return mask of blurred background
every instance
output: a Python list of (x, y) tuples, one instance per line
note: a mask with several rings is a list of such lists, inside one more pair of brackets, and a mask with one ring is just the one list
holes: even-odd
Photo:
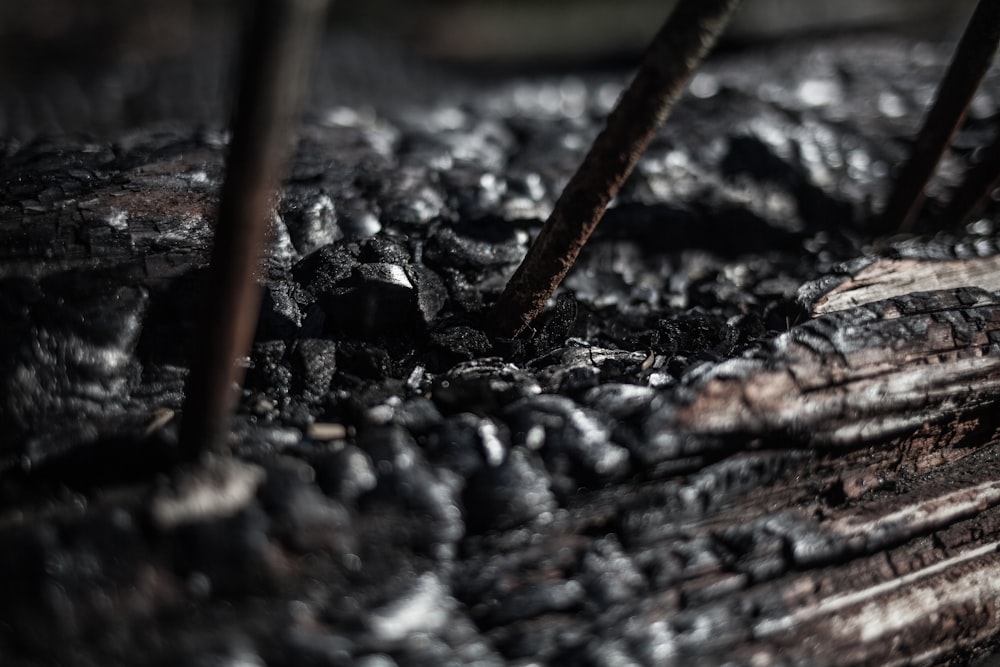
[[(0, 0), (0, 137), (26, 139), (40, 134), (64, 132), (111, 133), (152, 122), (216, 121), (225, 107), (241, 12), (249, 0)], [(627, 68), (633, 64), (673, 4), (660, 0), (368, 0), (361, 2), (334, 2), (330, 8), (326, 44), (316, 62), (316, 87), (343, 104), (422, 101), (441, 92), (452, 80), (588, 69)], [(832, 34), (886, 31), (937, 41), (958, 36), (976, 0), (746, 0), (720, 47), (725, 52), (778, 40), (806, 40)]]

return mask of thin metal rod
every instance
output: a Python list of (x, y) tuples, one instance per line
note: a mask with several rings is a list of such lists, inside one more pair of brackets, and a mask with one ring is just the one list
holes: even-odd
[(898, 173), (894, 187), (882, 216), (875, 229), (879, 234), (894, 231), (906, 232), (912, 229), (925, 201), (925, 189), (935, 169), (965, 118), (969, 106), (983, 78), (991, 65), (1000, 42), (1000, 0), (980, 0), (962, 37), (909, 157)]
[(513, 338), (521, 333), (538, 314), (562, 280), (602, 217), (608, 204), (617, 194), (656, 131), (666, 119), (696, 68), (714, 44), (740, 0), (681, 0), (652, 42), (635, 77), (608, 117), (606, 125), (557, 201), (549, 218), (493, 309), (491, 325), (496, 335)]
[(963, 181), (955, 192), (939, 218), (941, 228), (959, 228), (971, 222), (985, 209), (994, 191), (1000, 188), (1000, 136), (998, 136), (990, 146), (983, 150), (981, 160), (965, 174)]
[(257, 0), (253, 7), (254, 14), (244, 40), (238, 93), (232, 120), (232, 133), (226, 175), (221, 192), (201, 338), (197, 343), (187, 384), (180, 436), (181, 455), (192, 459), (210, 451), (223, 451), (235, 404), (245, 371), (237, 361), (248, 354), (259, 315), (261, 288), (257, 281), (267, 246), (269, 220), (277, 189), (287, 169), (293, 143), (293, 127), (299, 113), (308, 60), (324, 14), (326, 0)]

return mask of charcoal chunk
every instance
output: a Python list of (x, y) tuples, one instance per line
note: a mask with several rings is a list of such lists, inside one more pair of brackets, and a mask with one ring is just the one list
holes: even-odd
[(425, 573), (416, 580), (411, 587), (403, 591), (394, 599), (373, 610), (366, 620), (367, 629), (377, 641), (388, 643), (395, 643), (405, 639), (413, 633), (433, 633), (442, 629), (448, 621), (456, 604), (439, 578), (433, 573)]
[(608, 383), (592, 388), (584, 394), (583, 402), (594, 409), (617, 419), (626, 419), (634, 416), (650, 405), (657, 392), (653, 388), (636, 385), (617, 383)]
[(424, 435), (436, 428), (442, 423), (443, 417), (433, 402), (421, 395), (413, 398), (402, 401), (394, 411), (393, 421), (415, 435)]
[(639, 595), (648, 587), (645, 578), (631, 558), (625, 553), (617, 538), (611, 534), (594, 542), (583, 558), (580, 581), (593, 599), (602, 606), (609, 606), (629, 600)]
[(482, 331), (466, 325), (453, 325), (434, 330), (430, 335), (430, 339), (435, 346), (447, 354), (448, 358), (457, 361), (465, 361), (484, 356), (492, 350), (492, 344), (489, 337)]
[(564, 493), (571, 493), (580, 485), (594, 484), (620, 477), (629, 470), (629, 451), (611, 441), (612, 424), (596, 412), (578, 406), (573, 400), (560, 396), (544, 394), (523, 399), (509, 406), (505, 413), (514, 435), (515, 442), (540, 451), (554, 477), (558, 490)]
[(513, 365), (494, 358), (485, 358), (460, 364), (435, 382), (432, 399), (444, 410), (450, 412), (457, 410), (481, 410), (485, 412), (495, 411), (502, 406), (521, 398), (539, 393), (540, 389), (538, 382), (527, 373)]
[(520, 447), (512, 449), (500, 465), (484, 467), (468, 481), (463, 496), (470, 529), (480, 531), (511, 528), (531, 521), (557, 508), (557, 502), (551, 490), (551, 481), (537, 455)]
[[(92, 418), (112, 415), (121, 410), (136, 380), (139, 369), (133, 356), (139, 337), (148, 301), (146, 290), (68, 273), (50, 279), (39, 285), (15, 279), (0, 282), (0, 343), (5, 351), (0, 357), (0, 427), (4, 434), (0, 454), (13, 454), (34, 433), (48, 430), (47, 424), (78, 424)], [(32, 456), (44, 456), (46, 452), (38, 451)]]
[(360, 245), (359, 260), (364, 263), (387, 264), (408, 265), (411, 260), (410, 255), (403, 238), (380, 233), (367, 240)]
[(323, 495), (314, 483), (316, 473), (312, 467), (296, 459), (282, 458), (275, 461), (268, 467), (267, 480), (260, 490), (259, 499), (272, 518), (274, 531), (280, 540), (296, 552), (305, 553), (324, 551), (346, 554), (356, 551), (357, 541), (350, 514), (343, 505), (329, 497)]
[(421, 323), (425, 325), (430, 324), (442, 309), (447, 299), (447, 291), (443, 282), (437, 274), (423, 265), (414, 264), (407, 266), (406, 272), (408, 277), (417, 290), (417, 306), (419, 310)]
[(294, 283), (288, 282), (270, 283), (265, 286), (262, 301), (256, 336), (256, 340), (286, 340), (295, 336), (302, 322), (303, 316), (299, 302), (296, 298), (298, 290)]
[(444, 183), (448, 190), (454, 193), (453, 198), (456, 211), (460, 220), (471, 220), (482, 219), (497, 210), (507, 191), (506, 182), (491, 172), (482, 172), (470, 170), (454, 170), (447, 173)]
[(336, 347), (336, 363), (338, 368), (343, 371), (364, 378), (382, 380), (392, 375), (392, 360), (389, 354), (384, 348), (363, 342), (353, 341), (345, 341)]
[(316, 482), (324, 493), (346, 504), (353, 504), (358, 497), (375, 488), (377, 481), (374, 465), (368, 455), (353, 445), (346, 445), (326, 451), (312, 458), (312, 465), (316, 474)]
[(420, 167), (411, 167), (398, 170), (386, 175), (385, 181), (382, 185), (384, 195), (382, 203), (384, 220), (408, 226), (420, 227), (445, 214), (445, 197), (443, 193), (428, 176), (426, 168)]
[(460, 479), (448, 471), (431, 467), (411, 436), (401, 428), (389, 426), (370, 429), (359, 435), (358, 444), (372, 459), (377, 477), (377, 486), (371, 493), (372, 499), (384, 498), (393, 499), (413, 515), (414, 527), (413, 540), (417, 544), (441, 554), (446, 554), (453, 544), (465, 534), (465, 527), (460, 508)]
[(337, 208), (333, 199), (325, 192), (321, 190), (317, 192), (313, 191), (307, 195), (304, 191), (302, 199), (286, 197), (283, 203), (283, 219), (294, 247), (299, 254), (306, 255), (343, 237), (343, 233), (337, 224)]
[(495, 466), (502, 463), (509, 447), (510, 436), (507, 427), (493, 420), (468, 413), (459, 413), (448, 418), (428, 439), (428, 452), (434, 461), (448, 467), (464, 477), (468, 477), (478, 472), (486, 466)]
[(295, 280), (304, 288), (314, 295), (321, 295), (330, 293), (338, 287), (341, 281), (348, 277), (352, 271), (359, 263), (355, 252), (351, 252), (347, 247), (339, 245), (326, 245), (300, 260), (292, 269), (292, 274)]
[(291, 372), (292, 390), (306, 402), (317, 402), (328, 390), (336, 369), (336, 342), (324, 339), (301, 339), (294, 342), (291, 349), (288, 353)]
[(259, 389), (273, 395), (286, 395), (290, 392), (292, 380), (292, 372), (283, 362), (287, 348), (285, 341), (281, 340), (256, 342), (251, 351), (249, 367), (246, 374), (245, 385), (247, 389)]
[(532, 343), (531, 348), (535, 354), (541, 354), (551, 349), (564, 344), (577, 318), (578, 306), (574, 297), (565, 291), (557, 294), (555, 306), (548, 314), (547, 318)]
[(387, 263), (369, 263), (356, 266), (350, 276), (340, 282), (337, 289), (327, 294), (323, 302), (327, 315), (327, 325), (335, 331), (361, 337), (368, 336), (392, 337), (402, 333), (423, 330), (444, 305), (445, 291), (440, 279), (427, 268)]
[(467, 223), (442, 228), (429, 240), (426, 250), (426, 260), (431, 264), (465, 269), (482, 270), (486, 268), (516, 264), (522, 259), (526, 249), (526, 235), (518, 234), (517, 227)]

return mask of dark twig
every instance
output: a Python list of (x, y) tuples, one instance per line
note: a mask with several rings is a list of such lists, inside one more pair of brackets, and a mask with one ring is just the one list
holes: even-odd
[(940, 228), (959, 228), (973, 221), (978, 214), (982, 212), (988, 203), (992, 194), (1000, 185), (1000, 135), (990, 146), (984, 150), (980, 161), (966, 173), (961, 184), (940, 216)]
[(187, 384), (181, 431), (182, 454), (193, 459), (204, 452), (223, 449), (231, 414), (244, 373), (237, 361), (248, 353), (259, 313), (261, 291), (257, 279), (266, 250), (268, 225), (276, 192), (291, 153), (293, 136), (292, 129), (300, 107), (308, 58), (322, 19), (327, 0), (258, 0), (254, 6), (254, 16), (244, 42), (238, 94), (232, 121), (232, 136), (225, 181), (222, 189), (204, 315), (203, 338), (199, 340)]
[(494, 308), (492, 326), (498, 335), (512, 338), (521, 333), (538, 314), (564, 277), (656, 131), (666, 119), (694, 71), (716, 40), (740, 0), (681, 0), (652, 42), (633, 81), (609, 116), (605, 128), (597, 138), (583, 162), (562, 193), (546, 223)]
[(942, 156), (964, 120), (969, 105), (992, 62), (1000, 42), (1000, 0), (980, 0), (962, 37), (909, 157), (897, 175), (894, 188), (875, 232), (885, 233), (895, 230), (903, 232), (911, 230), (924, 203), (926, 186)]

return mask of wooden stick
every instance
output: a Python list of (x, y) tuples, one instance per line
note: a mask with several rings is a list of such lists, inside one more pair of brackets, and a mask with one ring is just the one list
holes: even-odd
[(498, 336), (513, 338), (520, 334), (538, 314), (562, 280), (601, 219), (608, 204), (615, 197), (654, 134), (666, 119), (696, 68), (713, 45), (740, 0), (681, 0), (651, 44), (632, 83), (622, 96), (583, 162), (564, 190), (539, 235), (506, 287), (492, 313), (492, 328)]
[(939, 228), (959, 228), (973, 221), (986, 208), (992, 194), (1000, 185), (1000, 136), (984, 151), (980, 161), (966, 173), (960, 186), (954, 193), (950, 202), (940, 216)]
[(181, 450), (186, 457), (195, 458), (205, 452), (223, 450), (230, 417), (245, 370), (237, 363), (250, 349), (259, 313), (261, 291), (257, 278), (266, 250), (269, 222), (276, 193), (291, 154), (294, 126), (300, 106), (308, 60), (325, 10), (326, 0), (258, 0), (254, 7), (255, 14), (245, 40), (238, 96), (232, 123), (232, 137), (225, 181), (222, 189), (210, 271), (204, 323), (187, 383), (181, 431)]
[(900, 170), (886, 207), (875, 231), (885, 234), (894, 230), (905, 232), (912, 229), (925, 201), (925, 188), (942, 156), (963, 122), (968, 108), (983, 78), (991, 65), (1000, 42), (1000, 0), (980, 0), (962, 37), (909, 157)]

